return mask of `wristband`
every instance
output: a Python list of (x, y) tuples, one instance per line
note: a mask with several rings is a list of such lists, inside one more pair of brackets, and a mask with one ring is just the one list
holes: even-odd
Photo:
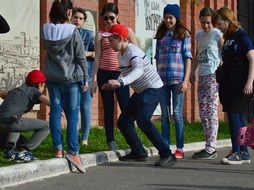
[(118, 79), (119, 84), (120, 82), (120, 87), (123, 87), (124, 85), (123, 81), (120, 79)]

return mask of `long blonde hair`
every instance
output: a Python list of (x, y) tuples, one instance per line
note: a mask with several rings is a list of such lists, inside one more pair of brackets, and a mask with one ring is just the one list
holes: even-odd
[(218, 9), (215, 13), (212, 19), (213, 24), (215, 25), (217, 20), (219, 19), (219, 17), (225, 21), (228, 21), (229, 25), (226, 32), (223, 35), (224, 39), (226, 39), (230, 36), (241, 27), (240, 23), (238, 22), (236, 17), (233, 11), (226, 7), (221, 7), (223, 8)]

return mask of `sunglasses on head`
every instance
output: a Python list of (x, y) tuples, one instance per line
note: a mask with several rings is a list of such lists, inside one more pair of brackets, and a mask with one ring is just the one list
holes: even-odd
[(115, 17), (113, 16), (104, 16), (103, 19), (105, 21), (109, 20), (114, 21)]

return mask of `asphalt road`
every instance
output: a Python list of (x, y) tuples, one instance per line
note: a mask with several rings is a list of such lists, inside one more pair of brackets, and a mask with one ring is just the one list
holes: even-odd
[[(120, 162), (110, 163), (87, 169), (89, 170), (85, 174), (75, 173), (64, 175), (57, 177), (29, 183), (10, 188), (5, 188), (8, 190), (76, 190), (86, 189), (84, 190), (163, 190), (167, 189), (190, 190), (241, 190), (254, 190), (254, 160), (252, 164), (234, 165), (220, 165), (220, 159), (229, 153), (230, 148), (226, 148), (218, 150), (218, 158), (215, 160), (203, 161), (191, 159), (192, 152), (186, 153), (186, 158), (182, 160), (178, 160), (177, 164), (171, 167), (153, 167), (154, 161), (158, 158), (151, 158), (146, 162)], [(251, 155), (254, 159), (254, 151), (250, 150)]]

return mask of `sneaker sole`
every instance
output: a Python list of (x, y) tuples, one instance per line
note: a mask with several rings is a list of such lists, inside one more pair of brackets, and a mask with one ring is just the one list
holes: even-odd
[(212, 160), (217, 158), (217, 153), (208, 157), (198, 157), (192, 156), (193, 159), (202, 160)]
[(26, 163), (39, 161), (39, 159), (34, 159), (36, 160), (13, 160), (17, 163)]
[[(86, 172), (86, 170), (82, 165), (82, 167), (75, 161), (67, 154), (66, 153), (65, 157), (68, 161), (74, 165), (79, 172), (84, 173)], [(81, 161), (81, 158), (80, 159)], [(82, 161), (81, 162), (82, 164)]]
[(242, 160), (242, 163), (245, 164), (250, 164), (251, 162), (251, 160)]
[(221, 163), (225, 165), (240, 165), (244, 163), (241, 161), (223, 161), (222, 159)]
[(176, 164), (177, 163), (174, 159), (174, 161), (172, 161), (166, 164), (155, 164), (157, 163), (153, 164), (156, 166), (163, 167), (168, 166), (172, 166)]

